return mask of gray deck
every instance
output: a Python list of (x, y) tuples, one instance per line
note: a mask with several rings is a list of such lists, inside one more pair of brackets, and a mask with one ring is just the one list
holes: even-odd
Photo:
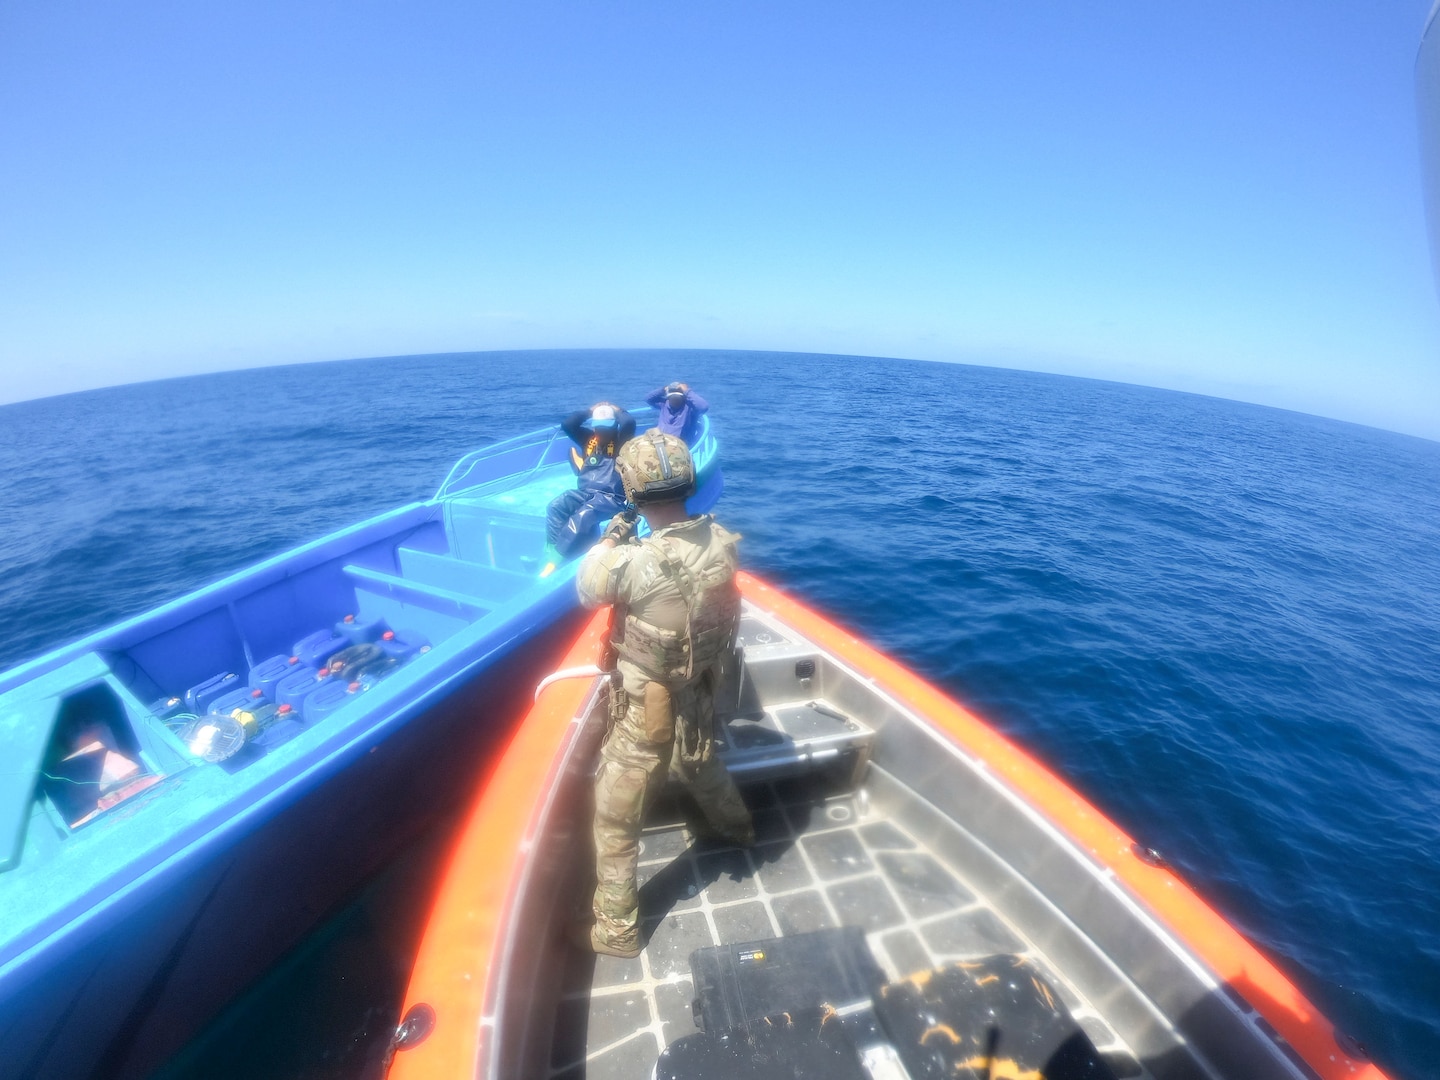
[(697, 1030), (692, 1018), (688, 957), (694, 948), (755, 940), (838, 925), (863, 925), (873, 954), (892, 979), (950, 961), (1002, 953), (1024, 954), (1040, 965), (1119, 1078), (1149, 1075), (1103, 1019), (1013, 927), (943, 860), (886, 816), (871, 813), (865, 792), (826, 795), (813, 781), (778, 780), (744, 788), (754, 813), (759, 843), (746, 851), (695, 838), (675, 807), (660, 807), (643, 835), (639, 876), (646, 948), (635, 961), (571, 953), (551, 1057), (551, 1077), (566, 1080), (645, 1080), (662, 1046)]

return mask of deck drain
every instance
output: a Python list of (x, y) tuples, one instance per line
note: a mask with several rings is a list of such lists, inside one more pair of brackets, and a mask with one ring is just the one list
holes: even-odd
[(850, 808), (844, 805), (836, 805), (829, 807), (826, 811), (826, 815), (828, 819), (837, 823), (849, 821), (852, 815)]

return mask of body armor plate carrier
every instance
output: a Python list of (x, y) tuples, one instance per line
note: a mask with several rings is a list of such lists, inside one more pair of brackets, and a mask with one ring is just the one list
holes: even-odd
[(625, 612), (623, 620), (617, 619), (619, 632), (614, 642), (620, 657), (631, 662), (653, 678), (668, 683), (686, 683), (720, 659), (733, 645), (738, 626), (741, 602), (734, 575), (738, 564), (735, 548), (738, 536), (710, 521), (711, 540), (702, 558), (694, 566), (686, 566), (675, 543), (663, 535), (647, 541), (658, 553), (660, 570), (674, 583), (686, 605), (687, 617), (683, 631), (658, 628)]

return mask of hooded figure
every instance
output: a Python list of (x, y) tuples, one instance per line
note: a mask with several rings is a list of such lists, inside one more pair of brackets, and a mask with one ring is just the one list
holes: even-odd
[(657, 426), (661, 432), (678, 436), (689, 446), (693, 445), (699, 431), (700, 417), (708, 412), (708, 402), (682, 382), (673, 382), (647, 395), (646, 404), (659, 407)]

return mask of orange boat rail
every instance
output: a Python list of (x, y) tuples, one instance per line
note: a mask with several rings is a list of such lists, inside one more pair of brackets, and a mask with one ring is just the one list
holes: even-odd
[[(411, 1048), (396, 1050), (388, 1076), (394, 1080), (422, 1078), (470, 1078), (475, 1074), (484, 1001), (492, 963), (501, 956), (500, 926), (524, 856), (520, 846), (555, 770), (556, 750), (590, 690), (593, 679), (575, 678), (554, 682), (543, 690), (483, 784), (457, 844), (430, 915), (406, 995), (402, 1018), (418, 1002), (434, 1010), (434, 1026), (429, 1036)], [(609, 610), (601, 610), (590, 620), (562, 661), (561, 669), (595, 663), (609, 626)]]
[(1385, 1074), (1372, 1063), (1352, 1059), (1338, 1046), (1333, 1024), (1263, 955), (1172, 871), (1140, 861), (1131, 838), (1054, 773), (935, 687), (844, 630), (750, 574), (741, 573), (741, 591), (756, 606), (771, 613), (856, 670), (873, 679), (876, 686), (911, 711), (927, 719), (966, 752), (982, 760), (1018, 794), (1116, 877), (1221, 981), (1233, 988), (1286, 1040), (1324, 1080), (1384, 1080)]
[[(740, 588), (745, 597), (873, 681), (878, 689), (949, 737), (961, 750), (983, 761), (1018, 794), (1115, 877), (1220, 980), (1238, 992), (1324, 1080), (1386, 1080), (1375, 1064), (1350, 1058), (1337, 1043), (1333, 1025), (1268, 959), (1168, 868), (1148, 865), (1135, 854), (1134, 840), (1043, 765), (941, 691), (843, 629), (750, 574), (740, 574)], [(492, 962), (501, 955), (500, 924), (522, 857), (519, 848), (555, 766), (555, 751), (590, 688), (589, 680), (571, 679), (547, 686), (512, 739), (473, 808), (433, 909), (401, 1013), (422, 1002), (434, 1009), (434, 1029), (424, 1041), (396, 1052), (389, 1076), (395, 1080), (458, 1080), (473, 1077), (478, 1059), (481, 1015)], [(603, 611), (590, 622), (564, 660), (565, 668), (594, 662), (609, 622)]]

